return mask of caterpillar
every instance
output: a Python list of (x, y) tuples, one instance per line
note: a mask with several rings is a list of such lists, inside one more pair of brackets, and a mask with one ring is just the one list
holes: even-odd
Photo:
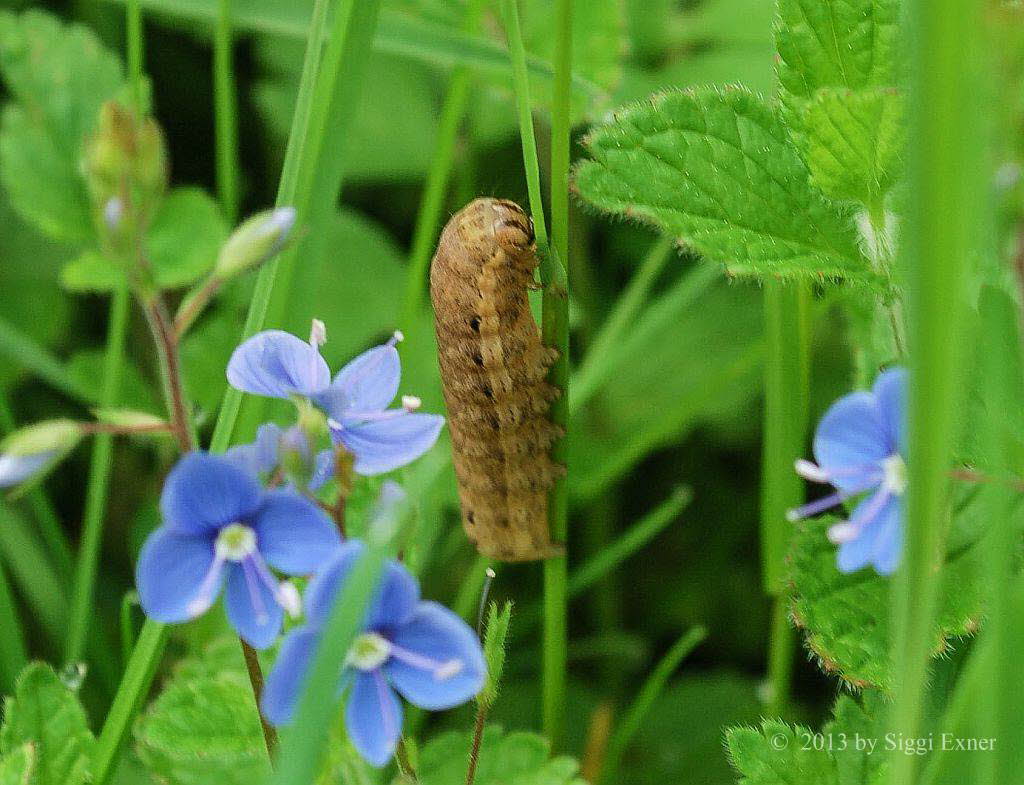
[(559, 354), (543, 345), (526, 296), (538, 262), (532, 221), (516, 203), (504, 199), (480, 198), (470, 203), (450, 219), (443, 231), (429, 272), (442, 385), (447, 408), (464, 530), (482, 555), (506, 561), (524, 561), (548, 558), (562, 552), (561, 546), (551, 541), (547, 521), (547, 494), (557, 475), (565, 470), (550, 459), (550, 447), (561, 431), (547, 419), (550, 404), (561, 392), (546, 381), (546, 373)]

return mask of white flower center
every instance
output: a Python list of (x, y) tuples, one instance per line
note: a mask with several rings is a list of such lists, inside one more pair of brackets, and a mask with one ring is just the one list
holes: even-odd
[(226, 561), (241, 562), (257, 550), (256, 535), (253, 529), (242, 524), (235, 522), (222, 528), (216, 540), (215, 547), (216, 554)]
[(346, 661), (351, 666), (362, 671), (372, 671), (382, 665), (391, 655), (391, 643), (375, 632), (368, 632), (361, 635), (356, 639), (348, 653)]
[(894, 495), (899, 496), (905, 492), (907, 484), (906, 467), (904, 460), (898, 455), (893, 455), (882, 461), (882, 468), (884, 473), (883, 486)]

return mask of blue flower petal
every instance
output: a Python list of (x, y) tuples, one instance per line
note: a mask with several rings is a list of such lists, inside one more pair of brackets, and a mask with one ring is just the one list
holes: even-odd
[(840, 545), (837, 555), (837, 567), (840, 572), (849, 573), (857, 571), (871, 564), (895, 565), (899, 556), (897, 539), (894, 535), (894, 529), (898, 528), (900, 511), (899, 500), (893, 497), (876, 512), (870, 521), (863, 521), (866, 512), (877, 504), (878, 494), (885, 492), (881, 490), (859, 503), (850, 518), (851, 523), (863, 524), (863, 528), (855, 539)]
[(901, 368), (894, 368), (884, 372), (878, 376), (873, 387), (873, 392), (887, 438), (887, 447), (890, 454), (902, 453), (904, 444), (907, 380), (907, 372)]
[(256, 533), (259, 551), (270, 565), (288, 574), (297, 575), (310, 574), (327, 562), (341, 545), (341, 538), (335, 524), (311, 501), (290, 490), (281, 489), (267, 492), (252, 521), (252, 526)]
[(258, 428), (255, 441), (249, 444), (236, 446), (229, 449), (224, 453), (223, 458), (257, 477), (270, 472), (278, 466), (278, 451), (282, 433), (281, 427), (274, 423), (265, 423)]
[(401, 733), (403, 714), (400, 702), (394, 692), (387, 684), (380, 670), (356, 673), (347, 703), (345, 715), (346, 730), (352, 743), (363, 758), (372, 765), (379, 767), (384, 766), (393, 756)]
[(842, 490), (853, 492), (870, 487), (872, 474), (878, 474), (879, 463), (891, 454), (885, 426), (881, 419), (874, 395), (863, 390), (843, 396), (829, 408), (819, 423), (814, 440), (814, 453), (820, 466), (828, 473), (843, 472), (830, 478), (831, 483)]
[(267, 679), (261, 702), (262, 713), (270, 723), (277, 726), (291, 722), (307, 672), (319, 638), (319, 632), (309, 627), (301, 627), (290, 632), (283, 641), (272, 671)]
[(150, 534), (141, 551), (136, 569), (136, 583), (140, 604), (148, 617), (164, 623), (182, 622), (190, 618), (189, 605), (201, 588), (202, 583), (214, 560), (214, 545), (211, 535), (184, 533), (164, 525)]
[(30, 478), (35, 474), (45, 468), (57, 454), (56, 450), (28, 455), (20, 455), (0, 454), (0, 488), (6, 488), (18, 485)]
[(262, 491), (255, 478), (249, 473), (222, 457), (200, 452), (192, 452), (180, 459), (166, 478), (161, 498), (161, 511), (165, 524), (186, 533), (197, 534), (214, 530), (229, 523), (248, 518), (258, 506)]
[(309, 623), (316, 627), (322, 626), (328, 618), (335, 597), (356, 562), (365, 551), (365, 544), (357, 540), (348, 540), (336, 550), (334, 558), (324, 566), (310, 582), (306, 590), (304, 606)]
[(361, 475), (373, 475), (383, 473), (406, 465), (421, 456), (435, 444), (445, 419), (438, 415), (418, 413), (407, 413), (389, 419), (353, 425), (344, 422), (342, 429), (332, 430), (332, 436), (343, 443), (355, 456), (354, 470)]
[(244, 392), (271, 397), (286, 398), (294, 394), (311, 397), (324, 391), (330, 383), (330, 369), (316, 347), (282, 330), (269, 330), (254, 335), (236, 348), (231, 357), (227, 369), (227, 378), (232, 386)]
[(386, 565), (380, 588), (372, 603), (367, 626), (375, 631), (390, 631), (407, 622), (417, 609), (420, 599), (420, 592), (417, 580), (406, 568), (396, 562), (390, 562)]
[[(231, 625), (242, 638), (256, 649), (267, 649), (274, 641), (281, 630), (283, 611), (269, 587), (257, 577), (254, 570), (250, 572), (251, 579), (247, 581), (245, 568), (239, 563), (232, 563), (226, 566), (227, 578), (225, 601), (228, 618)], [(255, 594), (261, 607), (256, 607)]]
[(394, 399), (398, 391), (401, 372), (399, 355), (395, 346), (386, 344), (366, 351), (348, 363), (336, 376), (329, 389), (317, 398), (318, 402), (333, 418), (341, 420), (348, 412), (371, 413), (385, 409)]
[(429, 710), (447, 709), (468, 701), (480, 691), (484, 682), (486, 667), (480, 643), (474, 631), (453, 612), (434, 602), (421, 602), (412, 617), (388, 637), (393, 644), (422, 657), (446, 664), (459, 663), (458, 670), (452, 675), (442, 673), (440, 679), (437, 672), (402, 661), (400, 657), (393, 654), (384, 667), (390, 682), (411, 703)]
[(875, 539), (875, 545), (872, 557), (872, 563), (879, 574), (884, 575), (891, 575), (899, 565), (902, 549), (902, 516), (901, 499), (893, 498), (879, 514), (875, 524), (879, 530)]

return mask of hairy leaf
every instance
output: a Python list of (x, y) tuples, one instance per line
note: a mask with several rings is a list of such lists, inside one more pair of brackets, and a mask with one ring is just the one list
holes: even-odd
[(879, 746), (885, 735), (879, 723), (886, 717), (885, 707), (877, 694), (865, 695), (862, 705), (848, 695), (840, 696), (834, 709), (834, 717), (818, 734), (802, 725), (791, 726), (778, 720), (764, 720), (759, 728), (730, 728), (726, 734), (726, 742), (730, 760), (739, 775), (738, 785), (875, 785), (884, 781), (886, 756)]
[(0, 755), (8, 756), (31, 744), (35, 754), (35, 764), (31, 782), (35, 785), (78, 785), (87, 781), (89, 763), (94, 740), (88, 726), (85, 714), (77, 698), (62, 682), (50, 666), (40, 663), (30, 663), (19, 677), (13, 695), (5, 700), (4, 722), (0, 732)]
[(94, 33), (80, 25), (63, 23), (50, 14), (30, 9), (19, 16), (0, 12), (0, 70), (14, 100), (4, 108), (0, 122), (0, 179), (17, 211), (50, 237), (73, 243), (88, 243), (94, 236), (90, 204), (85, 182), (79, 172), (79, 160), (85, 136), (95, 127), (100, 105), (123, 89), (124, 78), (119, 58), (104, 48)]
[(805, 156), (811, 175), (812, 183), (833, 198), (856, 201), (873, 208), (881, 206), (883, 198), (893, 185), (899, 173), (899, 162), (904, 138), (902, 98), (894, 88), (879, 88), (857, 91), (824, 88), (815, 94), (805, 109)]
[(760, 98), (742, 89), (704, 90), (662, 94), (618, 113), (610, 124), (598, 128), (586, 142), (593, 159), (582, 163), (576, 170), (576, 188), (587, 201), (604, 210), (650, 222), (712, 260), (722, 262), (732, 274), (789, 278), (844, 278), (861, 282), (877, 280), (859, 251), (851, 221), (809, 187), (807, 171), (779, 118)]
[[(827, 540), (826, 531), (836, 519), (826, 517), (802, 523), (795, 532), (790, 555), (790, 577), (793, 591), (792, 613), (797, 624), (805, 630), (807, 644), (825, 668), (855, 687), (876, 686), (887, 692), (892, 690), (890, 600), (891, 580), (868, 568), (849, 574), (840, 573), (835, 566), (836, 547)], [(976, 627), (988, 589), (983, 580), (989, 525), (973, 493), (959, 505), (949, 540), (949, 547), (940, 574), (941, 584), (939, 608), (932, 635), (934, 652), (938, 654), (949, 649), (951, 639), (971, 634)]]
[(27, 743), (0, 758), (0, 785), (31, 785), (35, 762), (35, 746), (31, 743)]
[[(216, 260), (219, 249), (228, 236), (227, 224), (213, 198), (200, 188), (184, 187), (174, 189), (161, 204), (148, 233), (144, 251), (153, 269), (157, 283), (163, 288), (175, 288), (185, 286), (198, 280), (211, 269)], [(64, 287), (74, 291), (108, 291), (116, 287), (123, 275), (117, 264), (96, 251), (86, 251), (63, 268), (61, 278)]]
[[(586, 785), (578, 776), (579, 766), (575, 760), (566, 756), (550, 757), (550, 743), (538, 734), (526, 732), (504, 732), (500, 726), (492, 725), (485, 728), (475, 780), (476, 785), (505, 785), (510, 782), (519, 785)], [(420, 753), (417, 772), (420, 785), (462, 785), (466, 780), (468, 754), (471, 744), (471, 733), (452, 731), (434, 738), (424, 746)]]
[(810, 99), (821, 87), (842, 87), (856, 89), (874, 86), (891, 86), (894, 82), (894, 52), (898, 30), (898, 5), (896, 0), (779, 0), (776, 28), (777, 66), (779, 80), (784, 92), (798, 99)]
[(251, 785), (269, 773), (269, 764), (251, 688), (241, 665), (240, 652), (235, 641), (233, 647), (226, 643), (213, 646), (204, 657), (185, 661), (136, 724), (135, 735), (138, 756), (156, 776), (171, 785), (198, 785), (213, 782), (223, 785)]

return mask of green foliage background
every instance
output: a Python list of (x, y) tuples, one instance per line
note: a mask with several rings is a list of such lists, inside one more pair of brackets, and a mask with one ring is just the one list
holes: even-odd
[[(871, 368), (895, 359), (860, 304), (892, 286), (856, 234), (855, 204), (880, 221), (900, 175), (905, 112), (895, 73), (895, 4), (882, 2), (835, 23), (868, 41), (834, 53), (815, 38), (820, 21), (797, 0), (780, 2), (778, 39), (774, 4), (760, 0), (604, 0), (577, 4), (574, 53), (575, 190), (571, 244), (573, 358), (585, 392), (569, 396), (570, 575), (646, 520), (645, 548), (576, 593), (571, 607), (566, 751), (591, 775), (602, 745), (601, 716), (621, 716), (647, 676), (685, 629), (703, 623), (708, 637), (659, 691), (620, 762), (617, 781), (633, 785), (674, 781), (707, 785), (780, 783), (788, 770), (820, 783), (878, 782), (881, 764), (832, 754), (798, 755), (801, 727), (877, 731), (884, 694), (892, 688), (887, 583), (874, 575), (839, 576), (818, 521), (796, 528), (787, 570), (795, 620), (810, 636), (797, 653), (789, 726), (762, 720), (771, 607), (762, 585), (759, 522), (765, 332), (759, 279), (799, 281), (814, 287), (809, 410), (812, 422)], [(290, 298), (275, 324), (303, 335), (314, 316), (328, 325), (325, 356), (333, 368), (399, 327), (410, 336), (401, 392), (421, 396), (427, 411), (443, 406), (428, 321), (403, 309), (410, 242), (425, 178), (433, 159), (446, 80), (453, 65), (471, 69), (469, 111), (458, 142), (445, 216), (478, 194), (528, 201), (511, 87), (497, 12), (487, 11), (478, 34), (461, 33), (462, 3), (434, 0), (386, 1), (352, 128), (344, 192), (317, 236), (302, 245)], [(86, 411), (98, 398), (109, 297), (121, 278), (97, 252), (93, 216), (77, 163), (102, 101), (127, 91), (122, 63), (123, 6), (106, 2), (45, 3), (15, 21), (29, 3), (0, 2), (0, 102), (0, 398), (17, 424)], [(53, 671), (34, 665), (15, 688), (0, 736), (0, 783), (82, 783), (83, 763), (122, 672), (122, 603), (140, 544), (158, 522), (155, 500), (172, 450), (160, 442), (120, 441), (115, 444), (100, 571), (81, 692), (87, 720)], [(148, 237), (158, 282), (181, 293), (208, 272), (232, 223), (216, 201), (210, 25), (217, 10), (213, 0), (147, 0), (145, 62), (153, 114), (167, 133), (172, 185)], [(133, 751), (116, 775), (118, 784), (169, 782), (250, 782), (267, 772), (237, 650), (223, 641), (224, 620), (216, 616), (176, 629), (158, 697), (137, 721)], [(273, 203), (294, 103), (310, 2), (255, 0), (234, 3), (243, 215)], [(78, 540), (89, 457), (81, 448), (43, 486), (56, 508), (58, 549), (48, 550), (40, 495), (0, 501), (0, 567), (11, 583), (33, 657), (60, 663), (71, 582), (69, 547)], [(490, 754), (477, 782), (570, 785), (581, 774), (571, 757), (551, 757), (539, 729), (540, 569), (518, 565), (502, 569), (491, 596), (515, 601), (504, 681), (484, 740)], [(991, 587), (978, 579), (989, 537), (984, 506), (959, 498), (936, 626), (935, 649), (950, 654), (938, 676), (957, 668)], [(411, 557), (429, 596), (454, 602), (476, 559), (460, 531), (451, 470), (427, 458), (416, 475), (432, 522)], [(251, 276), (230, 285), (181, 346), (189, 393), (207, 436), (226, 384), (223, 369), (240, 333), (255, 282)], [(159, 413), (159, 381), (143, 320), (131, 316), (119, 405)], [(429, 719), (430, 740), (418, 753), (422, 782), (447, 785), (458, 778), (445, 767), (468, 746), (469, 708)], [(549, 2), (521, 3), (539, 126), (547, 128), (552, 42)], [(642, 274), (649, 285), (612, 346), (596, 343), (624, 288)], [(238, 441), (285, 409), (245, 402)], [(369, 781), (341, 754), (323, 781)], [(56, 733), (69, 740), (45, 771), (33, 763)], [(1019, 206), (1009, 197), (997, 244), (1007, 245)], [(788, 761), (765, 745), (779, 732), (795, 741)], [(834, 704), (837, 684), (878, 689)], [(995, 123), (1020, 123), (1020, 98)], [(1015, 38), (1003, 59), (1013, 71)], [(1012, 166), (1020, 149), (998, 152)], [(461, 609), (474, 616), (476, 594)]]

